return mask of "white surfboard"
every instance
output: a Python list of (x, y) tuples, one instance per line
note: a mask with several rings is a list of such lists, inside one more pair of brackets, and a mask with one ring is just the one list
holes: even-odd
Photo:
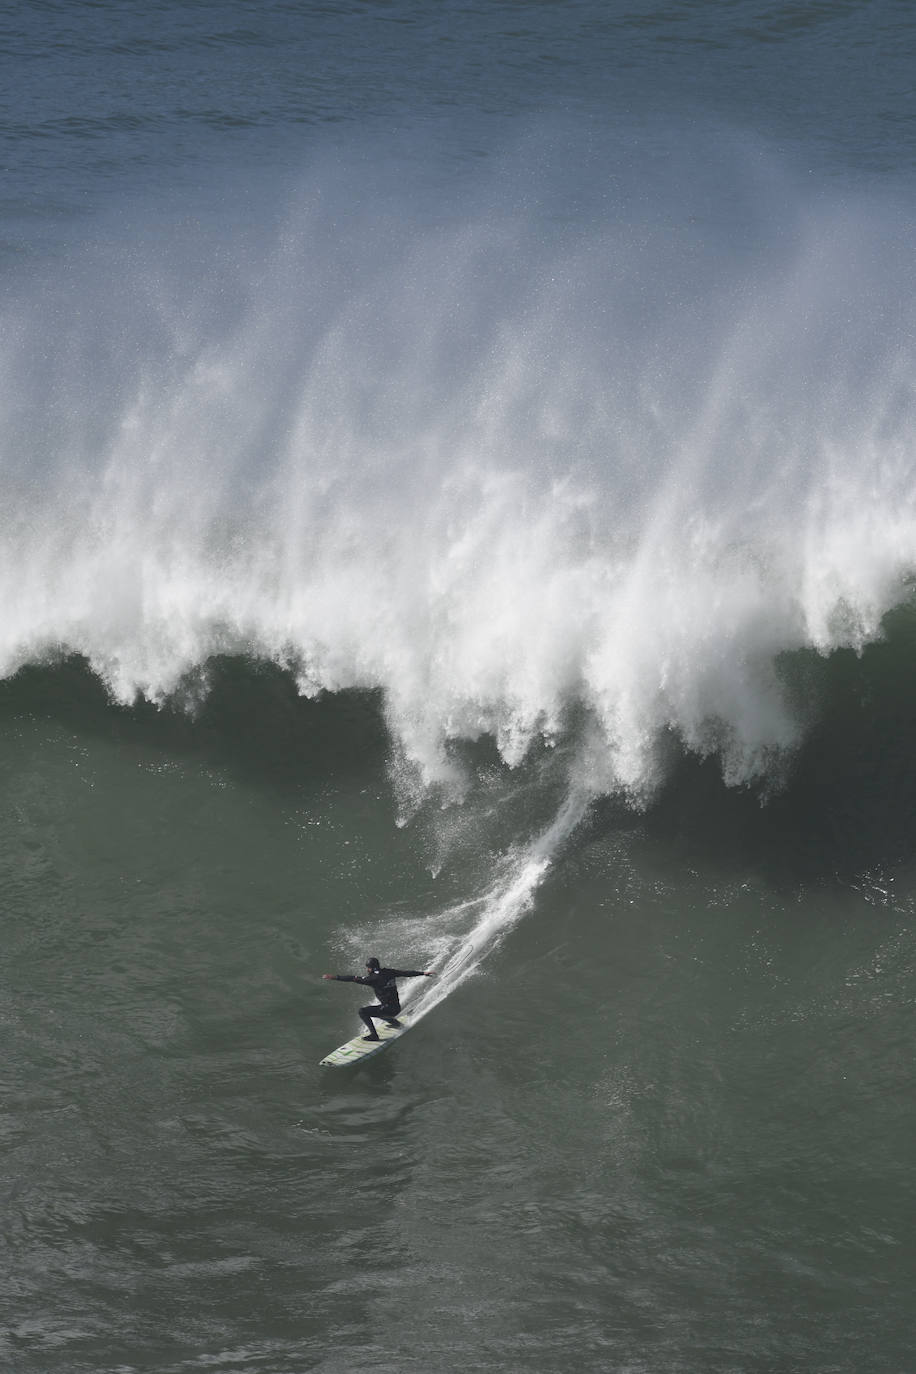
[(365, 1041), (362, 1034), (350, 1040), (331, 1052), (318, 1063), (324, 1066), (343, 1067), (358, 1063), (387, 1048), (410, 1028), (409, 1019), (401, 1012), (398, 1017), (400, 1028), (389, 1027), (382, 1021), (376, 1022), (376, 1027), (379, 1038), (379, 1042)]

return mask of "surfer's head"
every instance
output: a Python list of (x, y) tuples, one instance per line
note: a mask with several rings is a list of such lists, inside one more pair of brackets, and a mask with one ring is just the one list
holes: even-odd
[(380, 962), (378, 958), (373, 957), (366, 960), (366, 966), (367, 969), (373, 972), (380, 970)]

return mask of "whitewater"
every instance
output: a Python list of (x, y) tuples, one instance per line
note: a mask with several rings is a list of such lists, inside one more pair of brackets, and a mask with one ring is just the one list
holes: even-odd
[(807, 721), (780, 675), (781, 655), (806, 646), (822, 654), (875, 640), (887, 610), (907, 598), (916, 557), (916, 489), (913, 482), (913, 278), (905, 203), (805, 187), (760, 150), (726, 148), (719, 158), (739, 180), (740, 210), (714, 221), (696, 197), (672, 214), (675, 187), (660, 185), (637, 219), (611, 176), (577, 227), (526, 216), (496, 177), (458, 214), (432, 223), (415, 203), (395, 221), (366, 215), (350, 174), (316, 167), (267, 232), (239, 229), (235, 245), (214, 244), (204, 224), (176, 232), (166, 249), (148, 240), (115, 248), (105, 226), (79, 259), (22, 275), (5, 305), (1, 373), (5, 527), (0, 558), (2, 674), (68, 654), (83, 655), (116, 701), (199, 701), (213, 655), (245, 655), (282, 664), (306, 696), (352, 688), (381, 689), (402, 791), (460, 800), (469, 784), (453, 745), (491, 736), (508, 768), (577, 731), (568, 784), (587, 796), (620, 793), (643, 805), (662, 782), (671, 740), (699, 755), (715, 754), (730, 785), (777, 780)]

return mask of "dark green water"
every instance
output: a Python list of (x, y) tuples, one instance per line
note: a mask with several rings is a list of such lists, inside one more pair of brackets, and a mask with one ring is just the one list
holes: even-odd
[[(414, 830), (395, 827), (370, 701), (288, 708), (254, 752), (214, 699), (198, 723), (103, 708), (86, 677), (64, 669), (13, 684), (4, 704), (4, 1169), (8, 1368), (82, 1369), (452, 1369), (459, 1358), (477, 1368), (732, 1368), (820, 1368), (905, 1368), (909, 1336), (911, 1001), (914, 955), (907, 869), (898, 869), (896, 898), (869, 884), (780, 874), (748, 811), (741, 858), (685, 818), (723, 789), (688, 778), (669, 804), (643, 819), (601, 807), (552, 868), (530, 911), (483, 968), (383, 1059), (345, 1073), (317, 1069), (317, 1059), (349, 1030), (358, 994), (317, 981), (328, 962), (350, 968), (357, 948), (443, 901)], [(262, 721), (281, 695), (275, 677), (233, 672), (233, 690)], [(475, 837), (451, 864), (473, 875)]]
[[(914, 1368), (913, 1033), (916, 775), (913, 174), (915, 22), (905, 4), (356, 3), (84, 3), (11, 6), (2, 14), (0, 300), (0, 1188), (0, 1367), (15, 1374), (517, 1374), (909, 1374)], [(399, 966), (438, 969), (409, 1036), (359, 1069), (323, 1071), (317, 1061), (356, 1030), (361, 989), (322, 982), (323, 971), (358, 972), (370, 954)]]

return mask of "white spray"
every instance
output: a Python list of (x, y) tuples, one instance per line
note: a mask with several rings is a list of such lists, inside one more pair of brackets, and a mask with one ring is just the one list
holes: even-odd
[(563, 845), (584, 817), (591, 800), (587, 793), (577, 789), (570, 793), (551, 824), (529, 844), (505, 857), (500, 864), (498, 875), (490, 887), (477, 899), (445, 910), (431, 921), (423, 922), (421, 938), (436, 965), (437, 979), (430, 988), (421, 988), (416, 1000), (408, 993), (412, 1021), (419, 1020), (448, 996), (477, 970), (484, 957), (491, 955), (507, 934), (530, 908), (538, 888)]

